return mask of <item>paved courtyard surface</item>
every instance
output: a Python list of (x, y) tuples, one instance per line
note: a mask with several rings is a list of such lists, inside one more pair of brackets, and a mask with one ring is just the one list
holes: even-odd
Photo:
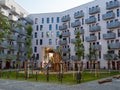
[(113, 79), (113, 81), (111, 82), (106, 83), (102, 84), (98, 84), (98, 80), (90, 82), (79, 84), (75, 85), (71, 85), (55, 84), (50, 84), (46, 83), (34, 82), (20, 81), (12, 80), (8, 80), (0, 79), (0, 90), (120, 90), (120, 79)]

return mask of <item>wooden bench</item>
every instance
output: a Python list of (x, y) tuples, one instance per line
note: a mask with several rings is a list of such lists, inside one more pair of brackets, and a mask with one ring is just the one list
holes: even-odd
[(106, 79), (98, 81), (99, 84), (102, 84), (108, 82), (112, 82), (112, 79)]
[(117, 75), (115, 76), (112, 77), (118, 79), (120, 78), (120, 75)]

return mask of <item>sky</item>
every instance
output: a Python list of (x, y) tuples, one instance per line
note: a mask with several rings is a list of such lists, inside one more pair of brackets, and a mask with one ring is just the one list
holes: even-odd
[(49, 13), (53, 12), (51, 13), (56, 12), (61, 12), (75, 7), (89, 2), (94, 0), (15, 0), (17, 3), (30, 13)]

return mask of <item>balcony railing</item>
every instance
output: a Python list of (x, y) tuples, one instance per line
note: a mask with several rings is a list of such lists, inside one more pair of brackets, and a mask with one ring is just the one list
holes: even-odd
[(83, 11), (78, 11), (80, 12), (76, 12), (75, 11), (74, 16), (75, 19), (83, 17), (84, 15)]
[(115, 54), (104, 54), (103, 57), (105, 60), (116, 60), (117, 59), (117, 55)]
[(97, 37), (95, 36), (90, 36), (86, 37), (86, 39), (87, 42), (96, 41), (97, 39)]
[(101, 50), (101, 45), (91, 45), (91, 47), (90, 45), (91, 49), (97, 50)]
[(12, 45), (8, 48), (11, 50), (18, 51), (19, 50), (19, 46), (17, 45)]
[(73, 45), (76, 41), (75, 37), (74, 39), (71, 39), (71, 43), (73, 43)]
[(65, 37), (69, 37), (70, 36), (70, 32), (62, 32), (62, 36)]
[(108, 39), (115, 39), (116, 38), (116, 34), (112, 32), (111, 33), (103, 34), (103, 38), (107, 40)]
[(80, 21), (78, 20), (72, 23), (71, 24), (72, 27), (76, 27), (81, 25)]
[(7, 42), (3, 42), (0, 46), (1, 48), (8, 49), (9, 47), (9, 43)]
[(59, 43), (61, 45), (66, 45), (67, 44), (67, 40), (60, 40)]
[(115, 0), (117, 1), (111, 1), (106, 3), (106, 9), (110, 9), (119, 7), (120, 6), (119, 3), (120, 5), (119, 1)]
[(64, 25), (59, 26), (59, 30), (63, 30), (67, 29), (67, 25), (63, 24)]
[(112, 10), (112, 12), (108, 12), (108, 13), (102, 15), (103, 20), (106, 20), (115, 18), (115, 14)]
[(67, 16), (63, 16), (61, 19), (62, 22), (65, 22), (70, 21), (70, 16), (69, 15)]
[(78, 29), (74, 31), (75, 36), (79, 31), (80, 34), (84, 34), (84, 29)]
[(75, 56), (71, 56), (71, 59), (75, 61), (79, 60), (78, 59), (78, 56), (74, 55)]
[(89, 8), (89, 14), (93, 14), (98, 13), (100, 12), (100, 8), (98, 7), (91, 7), (93, 8)]
[(62, 56), (62, 60), (64, 61), (69, 60), (69, 57), (67, 56)]
[(109, 49), (120, 49), (120, 43), (118, 42), (114, 43), (110, 43), (107, 45), (111, 48)]
[(90, 17), (87, 19), (85, 21), (86, 24), (95, 23), (96, 21), (96, 20), (95, 16), (91, 16), (93, 17)]
[(62, 48), (62, 52), (65, 53), (69, 53), (70, 49), (68, 48)]
[(26, 23), (33, 24), (33, 20), (29, 17), (27, 17), (24, 19), (28, 22)]
[(91, 32), (101, 31), (99, 30), (101, 30), (100, 26), (96, 25), (92, 26), (89, 28), (90, 33)]
[(107, 27), (108, 29), (119, 28), (120, 26), (120, 21), (115, 21), (115, 20), (112, 22), (107, 23)]

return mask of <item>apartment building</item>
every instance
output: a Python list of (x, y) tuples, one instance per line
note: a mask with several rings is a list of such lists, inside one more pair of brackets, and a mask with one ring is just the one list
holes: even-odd
[[(10, 31), (11, 31), (10, 34), (6, 34), (4, 38), (6, 39), (0, 43), (0, 68), (8, 68), (23, 67), (23, 63), (27, 58), (26, 59), (27, 51), (26, 44), (27, 36), (27, 32), (26, 30), (28, 25), (31, 25), (33, 23), (31, 19), (28, 16), (27, 18), (28, 12), (20, 6), (13, 0), (0, 0), (0, 9), (3, 13), (4, 16), (8, 17), (9, 21), (12, 23), (11, 26), (12, 27)], [(18, 66), (19, 65), (21, 66)]]
[[(34, 53), (38, 62), (38, 63), (43, 62), (47, 62), (51, 59), (52, 55), (53, 57), (55, 56), (51, 53), (55, 50), (53, 49), (58, 49), (59, 46), (62, 45), (62, 51), (63, 55), (62, 60), (67, 63), (71, 63), (76, 60), (77, 60), (75, 44), (74, 45), (76, 38), (76, 32), (80, 32), (81, 33), (80, 37), (82, 41), (84, 48), (84, 54), (82, 58), (81, 56), (81, 59), (84, 63), (84, 67), (89, 69), (89, 61), (87, 57), (89, 53), (89, 48), (91, 48), (95, 50), (97, 54), (96, 58), (99, 62), (99, 67), (102, 68), (108, 68), (107, 65), (107, 60), (112, 59), (117, 61), (110, 62), (112, 63), (111, 69), (118, 69), (120, 63), (117, 58), (119, 58), (116, 56), (120, 55), (120, 0), (103, 0), (105, 1), (99, 0), (95, 0), (93, 1), (88, 3), (62, 12), (54, 13), (33, 14), (30, 14), (32, 20), (34, 21), (33, 26), (33, 40), (32, 44), (33, 48), (33, 55)], [(46, 52), (49, 52), (46, 59)], [(60, 36), (62, 33), (62, 38), (59, 38), (59, 34)], [(109, 53), (111, 57), (108, 56), (108, 52)]]

